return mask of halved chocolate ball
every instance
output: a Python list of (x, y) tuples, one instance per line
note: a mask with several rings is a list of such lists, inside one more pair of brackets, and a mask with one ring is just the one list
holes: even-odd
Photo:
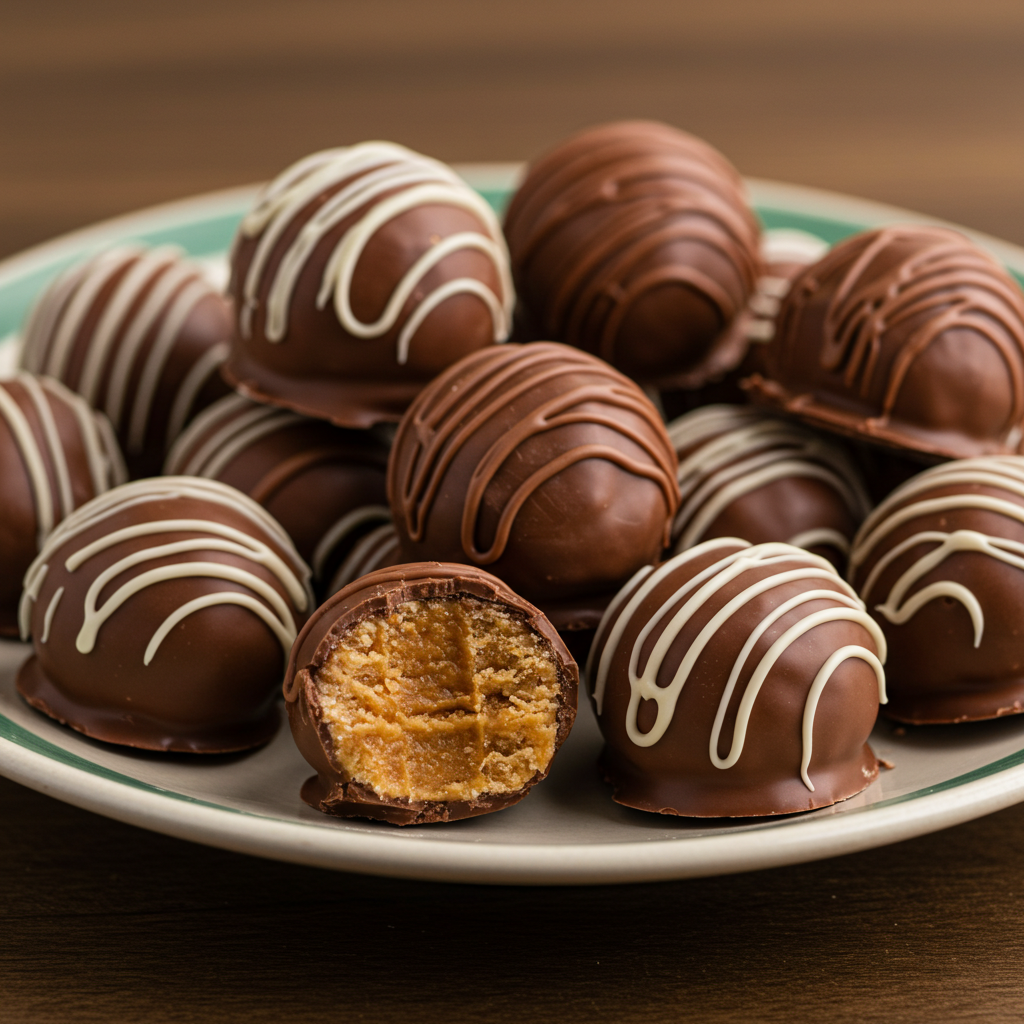
[(516, 804), (546, 774), (575, 717), (578, 679), (577, 667), (546, 617), (490, 574), (464, 565), (418, 563), (376, 571), (343, 588), (314, 614), (295, 643), (284, 687), (292, 731), (301, 752), (318, 774), (303, 786), (302, 798), (322, 811), (343, 816), (374, 818), (400, 825), (456, 820)]

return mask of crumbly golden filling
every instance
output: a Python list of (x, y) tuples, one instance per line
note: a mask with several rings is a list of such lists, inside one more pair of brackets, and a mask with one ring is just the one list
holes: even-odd
[(484, 793), (499, 794), (519, 791), (539, 770), (546, 770), (554, 753), (559, 672), (548, 646), (517, 617), (498, 604), (469, 598), (437, 598), (404, 602), (391, 615), (360, 621), (344, 638), (317, 675), (318, 695), (333, 742), (333, 758), (338, 768), (383, 797), (427, 801), (469, 800)]

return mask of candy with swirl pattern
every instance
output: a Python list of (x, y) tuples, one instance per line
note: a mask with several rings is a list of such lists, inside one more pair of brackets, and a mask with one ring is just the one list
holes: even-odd
[(294, 639), (312, 605), (308, 569), (282, 529), (264, 509), (237, 490), (219, 482), (189, 477), (166, 477), (122, 485), (84, 505), (53, 531), (26, 575), (20, 614), (22, 636), (33, 638), (34, 654), (18, 673), (18, 690), (32, 705), (94, 738), (149, 749), (206, 752), (238, 750), (266, 741), (278, 725), (273, 695)]
[[(437, 560), (482, 565), (543, 609), (560, 629), (568, 616), (595, 626), (605, 601), (637, 568), (656, 559), (665, 542), (678, 501), (675, 455), (656, 410), (637, 385), (594, 356), (557, 343), (533, 343), (492, 348), (466, 357), (431, 383), (412, 405), (398, 428), (388, 469), (388, 493), (404, 556), (409, 561)], [(563, 601), (575, 607), (555, 609)]]
[(782, 408), (811, 423), (885, 445), (948, 458), (1017, 453), (1021, 445), (1024, 422), (1024, 297), (1018, 284), (987, 253), (965, 237), (947, 228), (895, 226), (872, 230), (845, 240), (798, 276), (783, 301), (774, 338), (763, 350), (764, 369), (747, 383), (756, 399)]
[(877, 775), (877, 762), (866, 742), (885, 693), (885, 641), (881, 630), (828, 561), (785, 543), (751, 545), (732, 537), (703, 542), (659, 566), (642, 568), (610, 604), (593, 644), (587, 675), (606, 745), (601, 764), (619, 802), (642, 809), (696, 817), (767, 815), (814, 809), (855, 795)]
[(225, 373), (248, 396), (355, 428), (397, 418), (428, 379), (464, 354), (508, 337), (514, 297), (506, 248), (498, 220), (485, 200), (444, 164), (390, 142), (369, 142), (312, 154), (286, 170), (265, 189), (241, 225), (233, 249), (231, 292), (238, 308), (237, 332)]
[(855, 539), (850, 562), (850, 578), (886, 634), (890, 649), (891, 702), (885, 714), (902, 721), (917, 723), (976, 720), (1024, 712), (1024, 643), (1019, 612), (1024, 605), (1024, 456), (1002, 456), (958, 460), (926, 470), (899, 487), (868, 517)]

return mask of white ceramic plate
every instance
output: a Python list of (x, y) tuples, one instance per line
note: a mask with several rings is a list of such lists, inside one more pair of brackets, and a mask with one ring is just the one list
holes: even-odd
[[(310, 772), (284, 727), (266, 748), (247, 754), (206, 758), (140, 753), (93, 742), (31, 710), (15, 693), (14, 676), (29, 647), (0, 641), (0, 773), (37, 790), (104, 815), (175, 836), (251, 854), (338, 869), (423, 879), (518, 884), (571, 884), (646, 881), (717, 874), (806, 861), (886, 844), (975, 818), (1024, 799), (1024, 717), (968, 725), (897, 730), (882, 722), (871, 737), (876, 754), (895, 765), (858, 797), (819, 812), (773, 820), (694, 822), (631, 811), (612, 802), (594, 767), (601, 740), (586, 702), (549, 778), (523, 802), (501, 813), (452, 824), (407, 828), (327, 818), (302, 804), (298, 789)], [(172, 241), (207, 261), (212, 277), (224, 277), (223, 255), (253, 190), (243, 189), (180, 202), (121, 218), (57, 240), (0, 264), (0, 347), (0, 368), (13, 362), (14, 335), (33, 296), (65, 265), (116, 240)], [(769, 230), (807, 232), (830, 243), (857, 230), (890, 222), (939, 222), (892, 208), (786, 185), (751, 182), (754, 202)], [(517, 168), (504, 165), (464, 168), (465, 176), (500, 209), (506, 199)], [(1024, 250), (968, 231), (1022, 278)]]

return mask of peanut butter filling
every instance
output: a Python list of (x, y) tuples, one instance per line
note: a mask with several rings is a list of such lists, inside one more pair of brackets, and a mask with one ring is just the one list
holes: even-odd
[(538, 771), (546, 770), (555, 750), (557, 706), (560, 685), (558, 667), (546, 643), (517, 616), (498, 604), (470, 598), (434, 598), (404, 602), (390, 616), (363, 619), (346, 635), (317, 675), (318, 697), (333, 741), (332, 758), (337, 768), (382, 797), (426, 801), (470, 800), (484, 794), (514, 793), (523, 788)]

